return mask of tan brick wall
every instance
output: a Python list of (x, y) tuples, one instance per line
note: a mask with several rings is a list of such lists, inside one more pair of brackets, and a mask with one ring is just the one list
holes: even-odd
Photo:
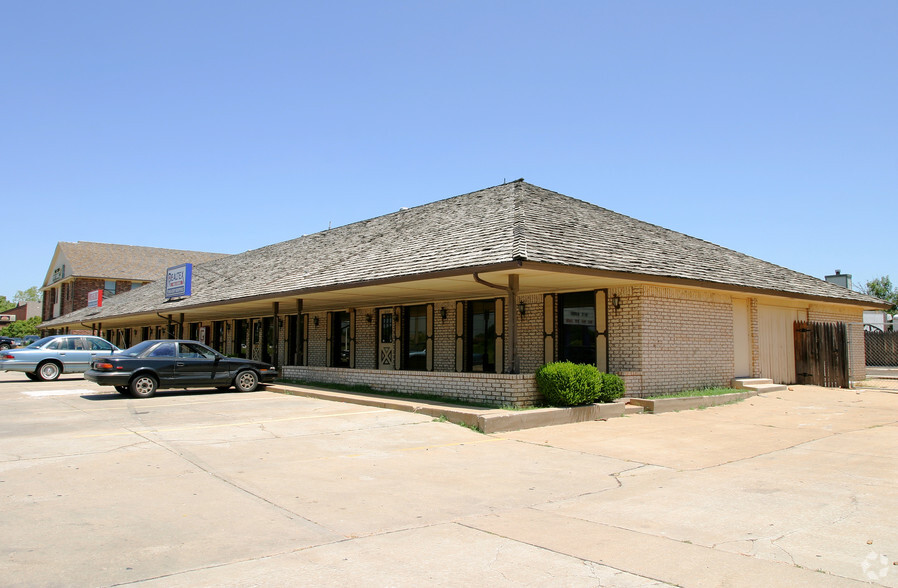
[(355, 367), (358, 369), (377, 369), (377, 359), (376, 355), (377, 345), (376, 341), (377, 333), (377, 314), (375, 308), (372, 307), (356, 308), (355, 337)]
[(810, 304), (808, 311), (808, 322), (833, 323), (843, 322), (848, 324), (849, 352), (849, 381), (860, 381), (866, 379), (865, 340), (863, 322), (863, 309), (824, 304)]
[(525, 313), (522, 318), (518, 309), (514, 309), (518, 312), (518, 323), (519, 331), (518, 335), (520, 368), (521, 373), (534, 373), (545, 363), (544, 358), (544, 294), (519, 296), (518, 300), (525, 303)]
[[(441, 301), (434, 304), (434, 357), (433, 366), (435, 372), (454, 372), (456, 368), (455, 348), (456, 344), (456, 301)], [(442, 308), (446, 310), (446, 318), (443, 319), (441, 313)]]
[(693, 388), (727, 385), (734, 372), (733, 317), (732, 300), (727, 296), (691, 290), (644, 285), (610, 289), (609, 298), (617, 294), (621, 300), (620, 309), (609, 308), (609, 372), (623, 376), (628, 395), (637, 396), (675, 392)]
[(537, 402), (540, 398), (536, 388), (535, 376), (531, 374), (486, 374), (443, 372), (395, 371), (311, 367), (301, 366), (285, 366), (281, 376), (288, 379), (349, 385), (364, 385), (378, 391), (442, 396), (447, 399), (458, 399), (495, 406), (528, 406)]
[[(326, 350), (326, 332), (327, 313), (322, 312), (309, 314), (308, 355), (309, 366), (326, 366), (327, 351)], [(314, 320), (317, 316), (319, 320), (319, 325), (315, 327)]]

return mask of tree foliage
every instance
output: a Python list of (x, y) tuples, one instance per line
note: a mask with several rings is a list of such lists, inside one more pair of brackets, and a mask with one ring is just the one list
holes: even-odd
[(14, 297), (14, 301), (19, 304), (31, 301), (41, 301), (41, 292), (37, 286), (33, 286), (23, 290), (18, 290)]
[(36, 316), (22, 321), (16, 321), (3, 328), (0, 332), (3, 336), (12, 337), (22, 337), (26, 335), (39, 335), (38, 325), (41, 323), (41, 316)]
[(16, 303), (9, 300), (4, 296), (0, 295), (0, 313), (17, 306)]
[(868, 281), (864, 289), (864, 293), (874, 296), (892, 304), (891, 308), (886, 311), (893, 315), (898, 311), (898, 289), (892, 283), (888, 275)]

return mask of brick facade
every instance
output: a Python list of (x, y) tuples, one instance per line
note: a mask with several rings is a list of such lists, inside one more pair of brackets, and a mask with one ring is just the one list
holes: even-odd
[(458, 399), (496, 406), (509, 406), (522, 407), (534, 404), (539, 399), (534, 374), (492, 374), (445, 372), (397, 371), (316, 367), (312, 366), (285, 366), (282, 371), (282, 377), (289, 379), (350, 385), (364, 385), (378, 391), (442, 396), (448, 399)]
[[(518, 350), (521, 374), (482, 374), (456, 371), (457, 310), (466, 306), (454, 300), (439, 300), (432, 303), (432, 371), (378, 370), (379, 308), (401, 315), (393, 329), (402, 330), (403, 307), (361, 307), (350, 310), (354, 319), (354, 369), (328, 367), (327, 312), (306, 313), (298, 325), (308, 324), (308, 332), (300, 336), (297, 346), (305, 345), (306, 366), (295, 366), (292, 357), (287, 359), (289, 313), (278, 315), (283, 324), (278, 329), (278, 361), (286, 378), (347, 384), (363, 384), (377, 390), (436, 395), (488, 404), (521, 406), (539, 401), (533, 374), (544, 363), (546, 355), (546, 322), (558, 324), (557, 294), (527, 294), (518, 298), (524, 309), (505, 305), (504, 323), (507, 331), (510, 311), (518, 314)], [(726, 294), (694, 289), (637, 284), (607, 290), (608, 371), (622, 376), (629, 396), (645, 396), (705, 387), (728, 385), (735, 371), (734, 318), (734, 299)], [(837, 305), (809, 304), (808, 316), (811, 321), (853, 323), (850, 328), (852, 381), (864, 376), (862, 311)], [(760, 370), (758, 299), (748, 299), (751, 364), (754, 375)], [(247, 317), (247, 334), (255, 360), (262, 356), (262, 344), (254, 338), (255, 324), (262, 324), (262, 317)], [(235, 354), (235, 320), (229, 320), (225, 333), (224, 353)], [(394, 358), (401, 369), (402, 339), (396, 336), (393, 343)], [(506, 369), (511, 369), (510, 337), (504, 348)], [(555, 331), (550, 356), (558, 357), (558, 335)], [(547, 295), (552, 304), (553, 316), (545, 317)], [(200, 323), (211, 329), (213, 322)], [(149, 336), (158, 336), (151, 327)]]
[(727, 296), (691, 290), (642, 285), (610, 290), (609, 296), (620, 296), (620, 308), (609, 309), (609, 371), (624, 377), (628, 395), (639, 396), (677, 392), (686, 389), (728, 385), (734, 371), (733, 318), (732, 299)]

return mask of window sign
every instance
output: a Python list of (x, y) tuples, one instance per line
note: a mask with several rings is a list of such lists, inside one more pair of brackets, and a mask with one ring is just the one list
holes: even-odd
[(87, 299), (88, 303), (88, 307), (102, 307), (103, 295), (103, 290), (101, 289), (88, 292)]
[(170, 298), (191, 296), (192, 264), (187, 263), (174, 267), (168, 268), (166, 274), (166, 281), (165, 298)]
[(574, 307), (572, 308), (565, 308), (563, 312), (563, 320), (565, 325), (581, 325), (594, 327), (596, 323), (595, 320), (595, 309), (588, 307)]

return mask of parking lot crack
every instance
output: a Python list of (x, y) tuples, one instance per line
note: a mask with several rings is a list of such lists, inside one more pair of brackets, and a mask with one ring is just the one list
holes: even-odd
[(329, 534), (333, 534), (337, 532), (322, 525), (267, 498), (243, 486), (231, 479), (223, 475), (204, 463), (196, 456), (184, 449), (179, 449), (166, 442), (152, 438), (141, 432), (135, 432), (135, 434), (171, 453), (225, 484), (254, 499), (265, 504), (274, 509), (290, 520), (299, 520)]

